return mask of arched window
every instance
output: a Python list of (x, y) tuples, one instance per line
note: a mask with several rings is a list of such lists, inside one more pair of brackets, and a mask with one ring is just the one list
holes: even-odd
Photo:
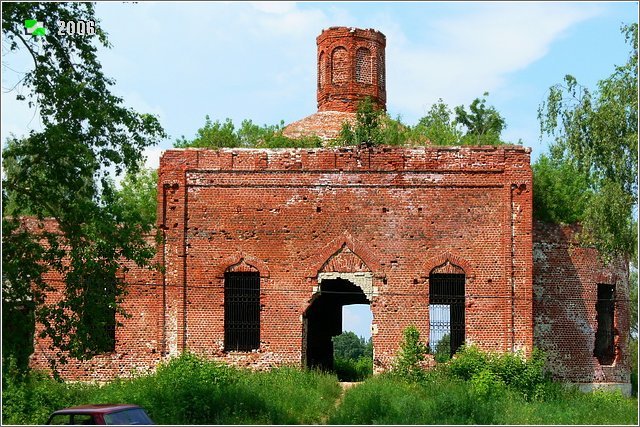
[(429, 294), (430, 342), (431, 349), (438, 355), (447, 355), (451, 356), (464, 344), (465, 338), (465, 273), (463, 269), (448, 261), (430, 271), (429, 280)]
[(224, 351), (249, 351), (260, 348), (260, 275), (257, 270), (244, 264), (245, 268), (228, 268), (224, 275)]
[(343, 47), (338, 47), (332, 51), (331, 65), (331, 69), (332, 83), (337, 84), (345, 83), (349, 81), (349, 65), (348, 54), (347, 50)]
[(356, 60), (355, 69), (356, 81), (360, 83), (372, 84), (373, 79), (372, 60), (370, 51), (366, 48), (359, 48), (356, 52)]
[(382, 91), (385, 87), (385, 62), (384, 53), (379, 51), (378, 54), (377, 66), (378, 82), (378, 86)]
[(325, 84), (326, 80), (326, 57), (324, 53), (325, 52), (321, 52), (319, 57), (318, 64), (319, 69), (318, 70), (318, 86), (319, 88), (323, 88)]

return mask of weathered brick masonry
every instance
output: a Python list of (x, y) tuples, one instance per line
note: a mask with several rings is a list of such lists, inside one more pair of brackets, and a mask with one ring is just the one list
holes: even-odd
[[(116, 350), (87, 362), (72, 362), (63, 374), (69, 378), (102, 380), (151, 369), (160, 361), (188, 350), (222, 361), (257, 368), (285, 365), (331, 366), (331, 336), (341, 333), (341, 308), (346, 304), (369, 303), (373, 316), (374, 369), (378, 372), (391, 367), (405, 327), (414, 324), (426, 339), (430, 334), (430, 304), (442, 304), (442, 295), (430, 294), (430, 285), (454, 283), (459, 291), (449, 306), (451, 319), (457, 315), (457, 339), (493, 351), (530, 353), (535, 345), (550, 353), (554, 375), (568, 382), (617, 384), (629, 388), (628, 336), (629, 332), (628, 271), (623, 261), (602, 267), (595, 250), (571, 245), (572, 229), (533, 223), (530, 149), (517, 146), (487, 147), (359, 147), (353, 148), (176, 150), (165, 151), (160, 163), (158, 187), (158, 226), (164, 238), (158, 246), (157, 262), (164, 267), (159, 273), (132, 269), (125, 279), (131, 284), (124, 308), (133, 315), (116, 328)], [(353, 120), (356, 101), (370, 95), (381, 108), (385, 108), (384, 69), (385, 36), (376, 31), (333, 27), (318, 36), (318, 113), (286, 127), (290, 136), (310, 134), (331, 138), (344, 120)], [(51, 354), (46, 342), (37, 340), (32, 365), (43, 368)], [(593, 355), (597, 340), (606, 351), (608, 327), (612, 328), (611, 354)], [(598, 293), (615, 292), (615, 305), (597, 304)]]
[[(432, 270), (448, 262), (462, 268), (466, 277), (466, 339), (488, 350), (532, 349), (533, 340), (531, 289), (531, 178), (528, 149), (518, 147), (478, 148), (398, 148), (287, 150), (203, 150), (167, 151), (162, 158), (159, 177), (160, 212), (166, 236), (165, 257), (167, 295), (167, 346), (172, 355), (186, 348), (212, 356), (260, 365), (299, 364), (303, 358), (303, 316), (319, 287), (320, 273), (371, 273), (371, 309), (373, 314), (375, 365), (382, 369), (388, 367), (399, 344), (402, 330), (413, 323), (428, 337), (429, 313), (428, 276)], [(223, 352), (224, 271), (242, 263), (260, 272), (261, 305), (260, 350), (248, 353)], [(331, 262), (347, 253), (352, 262)]]
[[(586, 386), (592, 384), (612, 384), (630, 393), (629, 331), (630, 327), (629, 300), (629, 278), (628, 261), (621, 259), (614, 260), (607, 268), (603, 265), (595, 249), (580, 246), (575, 240), (576, 226), (561, 226), (536, 222), (534, 228), (534, 345), (547, 351), (550, 361), (549, 366), (557, 378)], [(595, 336), (598, 328), (598, 318), (596, 307), (598, 300), (597, 290), (599, 284), (615, 285), (614, 334), (614, 353), (611, 360), (601, 364), (594, 355)]]

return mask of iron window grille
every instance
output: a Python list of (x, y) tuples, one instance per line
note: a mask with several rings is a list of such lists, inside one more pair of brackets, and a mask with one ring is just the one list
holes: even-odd
[(259, 348), (260, 342), (260, 277), (258, 272), (226, 272), (224, 278), (224, 351), (250, 351)]
[(447, 351), (451, 357), (464, 344), (465, 338), (465, 274), (431, 274), (429, 278), (429, 294), (430, 304), (429, 309), (430, 325), (430, 347), (433, 352), (443, 353)]

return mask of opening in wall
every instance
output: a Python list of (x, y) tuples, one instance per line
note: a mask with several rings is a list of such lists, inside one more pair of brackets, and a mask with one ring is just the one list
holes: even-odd
[(226, 272), (224, 278), (224, 351), (250, 351), (259, 348), (260, 342), (260, 277), (258, 272)]
[(597, 284), (596, 318), (597, 328), (595, 336), (594, 355), (602, 365), (608, 365), (612, 364), (615, 358), (614, 333), (615, 295), (615, 286), (607, 284)]
[(437, 274), (431, 273), (429, 280), (429, 295), (430, 301), (429, 310), (430, 326), (429, 324), (430, 334), (429, 343), (431, 350), (435, 355), (438, 362), (444, 361), (452, 356), (465, 342), (465, 274)]

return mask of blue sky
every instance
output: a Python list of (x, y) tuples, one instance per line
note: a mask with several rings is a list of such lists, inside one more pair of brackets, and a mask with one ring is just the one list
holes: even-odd
[[(622, 23), (637, 22), (638, 2), (274, 2), (152, 2), (128, 3), (105, 2), (96, 5), (96, 13), (113, 47), (100, 50), (99, 57), (106, 74), (117, 81), (113, 91), (138, 111), (157, 114), (170, 137), (147, 152), (149, 165), (156, 166), (161, 151), (171, 147), (178, 136), (193, 137), (208, 114), (213, 120), (231, 118), (237, 125), (245, 118), (259, 124), (289, 123), (316, 112), (316, 38), (324, 27), (349, 26), (380, 29), (387, 37), (386, 57), (388, 113), (414, 125), (439, 97), (452, 107), (468, 103), (488, 90), (488, 100), (506, 119), (505, 139), (533, 147), (533, 159), (546, 150), (547, 141), (540, 141), (536, 111), (551, 85), (561, 82), (564, 74), (572, 74), (584, 85), (593, 89), (597, 81), (610, 75), (616, 64), (624, 64), (629, 50), (619, 30)], [(10, 53), (2, 57), (2, 141), (11, 133), (19, 136), (40, 126), (38, 118), (15, 98), (16, 91), (4, 93), (20, 78), (13, 70), (29, 69), (28, 56)], [(370, 335), (367, 308), (345, 312), (344, 324), (360, 335)]]

